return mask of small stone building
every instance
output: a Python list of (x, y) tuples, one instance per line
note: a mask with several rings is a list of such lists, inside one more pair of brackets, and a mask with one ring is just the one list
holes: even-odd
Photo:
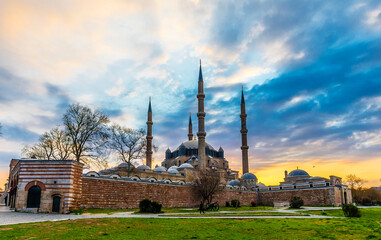
[(53, 160), (19, 159), (12, 159), (10, 164), (9, 185), (8, 205), (17, 211), (32, 212), (46, 212), (67, 213), (72, 206), (77, 205), (81, 195), (82, 187), (81, 183), (82, 179), (83, 164), (70, 160)]

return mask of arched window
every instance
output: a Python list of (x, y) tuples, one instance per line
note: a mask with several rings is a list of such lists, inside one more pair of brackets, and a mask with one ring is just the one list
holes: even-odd
[(35, 185), (35, 186), (30, 187), (28, 191), (27, 204), (27, 208), (39, 208), (40, 206), (41, 193), (41, 189), (39, 186)]

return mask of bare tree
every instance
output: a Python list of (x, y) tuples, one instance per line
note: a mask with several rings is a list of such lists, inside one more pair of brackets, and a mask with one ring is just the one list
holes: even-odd
[(346, 176), (345, 181), (347, 185), (348, 183), (349, 188), (352, 190), (352, 194), (354, 202), (359, 203), (363, 197), (364, 193), (363, 188), (363, 186), (366, 181), (363, 179), (359, 177), (358, 177), (354, 174), (350, 174)]
[(57, 126), (58, 127), (54, 128), (50, 131), (50, 135), (53, 139), (53, 146), (54, 150), (53, 154), (54, 159), (58, 159), (63, 160), (71, 159), (73, 156), (72, 151), (71, 153), (72, 145), (70, 139), (66, 133)]
[(127, 163), (128, 176), (130, 176), (131, 167), (133, 160), (141, 159), (144, 154), (146, 148), (145, 129), (136, 129), (138, 130), (123, 127), (115, 124), (110, 127), (110, 139), (107, 145), (111, 149), (117, 153), (119, 159), (123, 162)]
[(359, 177), (358, 177), (354, 174), (350, 174), (346, 176), (345, 181), (349, 186), (350, 189), (353, 190), (361, 190), (363, 186), (366, 181), (363, 179)]
[(50, 160), (50, 156), (46, 155), (46, 151), (43, 149), (43, 145), (39, 142), (31, 146), (30, 145), (26, 145), (22, 148), (21, 153), (27, 157), (31, 158), (42, 159)]
[(220, 185), (220, 175), (216, 172), (210, 169), (205, 169), (207, 170), (200, 171), (197, 177), (194, 181), (194, 187), (198, 193), (199, 193), (202, 198), (203, 203), (206, 201), (211, 204), (213, 197), (214, 194), (221, 190)]
[(68, 138), (64, 131), (61, 130), (59, 125), (48, 132), (46, 132), (40, 137), (39, 142), (34, 145), (30, 146), (25, 146), (22, 151), (27, 157), (43, 159), (52, 160), (66, 160), (73, 156), (71, 153), (71, 143)]
[(93, 111), (88, 107), (77, 104), (72, 104), (63, 117), (63, 123), (65, 127), (65, 132), (70, 140), (72, 151), (76, 161), (85, 163), (86, 165), (95, 164), (102, 167), (105, 163), (105, 158), (102, 157), (105, 152), (105, 147), (108, 137), (107, 127), (106, 125), (109, 121), (108, 117), (99, 111), (97, 110)]
[(53, 159), (54, 147), (53, 139), (50, 135), (49, 132), (46, 132), (40, 137), (39, 142), (32, 146), (25, 146), (22, 151), (27, 157), (34, 158), (51, 160)]

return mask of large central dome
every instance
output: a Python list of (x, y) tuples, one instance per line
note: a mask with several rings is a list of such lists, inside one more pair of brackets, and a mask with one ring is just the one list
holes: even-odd
[[(184, 142), (175, 150), (179, 150), (182, 145), (184, 145), (185, 149), (198, 149), (198, 140), (191, 140), (189, 141)], [(215, 150), (210, 144), (206, 143), (206, 147), (210, 149), (211, 150)]]

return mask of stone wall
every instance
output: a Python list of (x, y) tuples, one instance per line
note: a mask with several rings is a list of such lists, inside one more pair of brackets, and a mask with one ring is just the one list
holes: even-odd
[(315, 188), (311, 188), (290, 190), (270, 191), (263, 192), (259, 192), (259, 202), (264, 205), (272, 205), (276, 202), (287, 202), (294, 196), (302, 198), (304, 202), (304, 205), (311, 206), (320, 206), (331, 205), (333, 204), (337, 206), (341, 204), (341, 192), (340, 188), (331, 186), (333, 187)]
[[(82, 196), (80, 203), (80, 208), (137, 208), (140, 200), (147, 198), (160, 203), (165, 207), (194, 207), (199, 205), (201, 198), (193, 188), (188, 185), (176, 185), (140, 182), (133, 182), (114, 179), (104, 179), (93, 177), (82, 177)], [(343, 193), (339, 187), (332, 186), (328, 187), (289, 190), (267, 191), (252, 191), (228, 190), (221, 191), (215, 195), (213, 201), (218, 201), (220, 206), (224, 206), (227, 201), (238, 199), (242, 205), (249, 205), (253, 202), (264, 205), (272, 206), (278, 202), (288, 202), (294, 196), (302, 198), (305, 205), (310, 206), (341, 205)], [(350, 197), (350, 190), (347, 195)]]
[[(174, 185), (140, 182), (133, 182), (111, 179), (104, 179), (88, 177), (82, 177), (82, 196), (80, 204), (82, 208), (137, 208), (140, 200), (147, 198), (159, 202), (165, 207), (194, 207), (199, 205), (201, 199), (191, 186)], [(225, 205), (225, 201), (229, 201), (236, 199), (240, 200), (242, 205), (249, 205), (252, 201), (256, 202), (257, 198), (257, 192), (249, 191), (244, 191), (224, 190), (215, 196), (214, 201), (218, 201), (221, 206)]]

